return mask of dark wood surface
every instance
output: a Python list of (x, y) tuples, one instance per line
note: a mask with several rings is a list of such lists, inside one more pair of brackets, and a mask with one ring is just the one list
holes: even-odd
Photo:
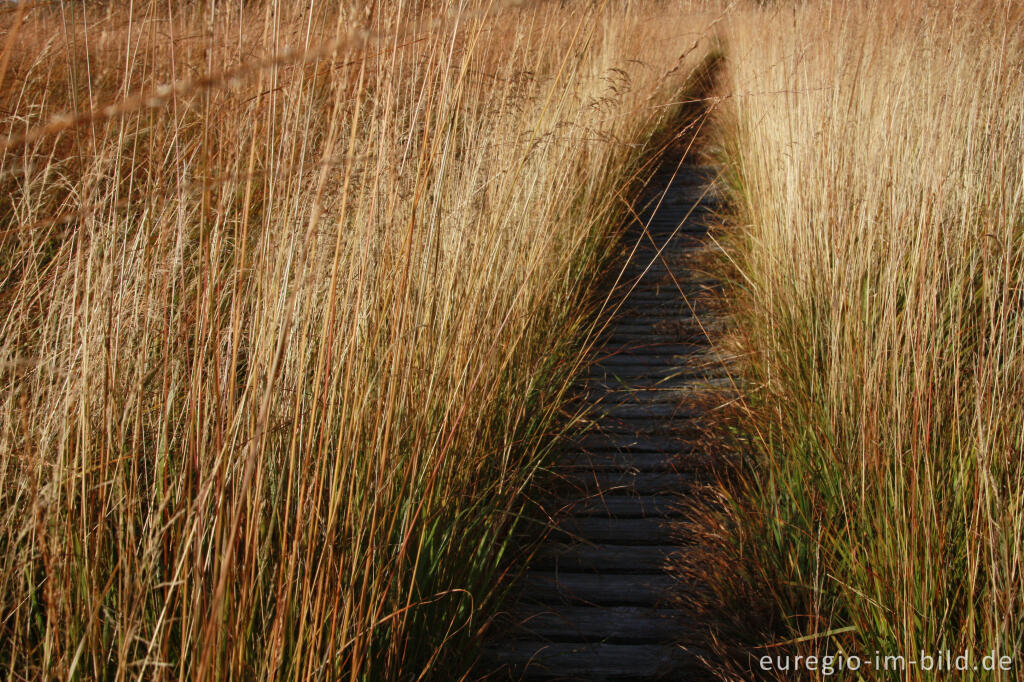
[(588, 369), (583, 372), (574, 407), (584, 410), (589, 427), (568, 441), (550, 476), (549, 497), (542, 502), (549, 530), (518, 587), (503, 636), (491, 646), (485, 659), (493, 679), (638, 680), (644, 679), (709, 680), (698, 645), (700, 625), (685, 608), (685, 596), (702, 588), (679, 580), (671, 565), (695, 550), (685, 531), (686, 497), (708, 469), (709, 454), (701, 451), (698, 423), (703, 413), (729, 399), (728, 359), (712, 349), (704, 330), (721, 328), (721, 322), (701, 295), (718, 285), (691, 267), (692, 259), (706, 252), (707, 216), (716, 199), (709, 187), (710, 168), (666, 167), (651, 185), (664, 193), (652, 192), (648, 209), (625, 237), (623, 247), (630, 255), (611, 301), (619, 306)]

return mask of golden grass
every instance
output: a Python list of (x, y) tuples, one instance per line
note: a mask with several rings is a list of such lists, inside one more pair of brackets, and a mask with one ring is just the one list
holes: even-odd
[(253, 3), (129, 3), (105, 9), (73, 4), (4, 7), (0, 79), (2, 157), (0, 215), (0, 669), (6, 678), (404, 678), (455, 674), (501, 588), (496, 575), (521, 488), (538, 462), (576, 355), (571, 341), (585, 320), (579, 301), (608, 248), (607, 235), (628, 210), (628, 192), (660, 127), (672, 120), (686, 76), (706, 50), (699, 20), (668, 4), (646, 10), (606, 5), (461, 6), (324, 10), (270, 0)]
[[(917, 654), (942, 649), (971, 652), (975, 664), (987, 653), (1015, 656), (1024, 636), (1024, 224), (1024, 41), (1020, 8), (1009, 3), (979, 2), (944, 8), (913, 3), (777, 6), (734, 14), (726, 31), (731, 114), (722, 125), (740, 226), (732, 240), (741, 334), (752, 357), (750, 371), (756, 391), (750, 430), (755, 453), (743, 495), (737, 497), (746, 547), (785, 616), (799, 653)], [(861, 676), (878, 679), (923, 679), (933, 675), (917, 669), (888, 673), (862, 669)], [(969, 673), (979, 679), (1012, 679), (1020, 660), (1011, 672)]]

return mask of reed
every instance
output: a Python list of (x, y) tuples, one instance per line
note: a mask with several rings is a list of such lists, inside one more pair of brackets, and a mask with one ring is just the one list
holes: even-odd
[(698, 20), (672, 4), (640, 9), (627, 3), (546, 3), (517, 8), (488, 3), (301, 4), (278, 2), (159, 3), (145, 0), (104, 5), (19, 3), (3, 8), (0, 62), (0, 414), (0, 670), (5, 678), (386, 679), (457, 676), (502, 589), (501, 561), (523, 487), (544, 456), (587, 318), (581, 303), (662, 128), (673, 120), (687, 75), (707, 49)]
[[(1024, 66), (1020, 8), (1008, 3), (970, 2), (948, 7), (899, 2), (840, 5), (783, 4), (733, 13), (726, 31), (730, 68), (725, 87), (731, 104), (720, 130), (738, 225), (729, 238), (739, 333), (750, 358), (747, 370), (753, 391), (746, 423), (751, 455), (742, 490), (734, 499), (746, 558), (785, 617), (791, 651), (804, 654), (901, 655), (911, 658), (941, 650), (970, 653), (973, 666), (986, 654), (1016, 656), (1024, 636), (1024, 468), (1024, 165)], [(910, 666), (886, 672), (865, 667), (849, 679), (929, 679), (943, 675)], [(965, 679), (1013, 679), (1020, 660), (1010, 672), (967, 672)]]

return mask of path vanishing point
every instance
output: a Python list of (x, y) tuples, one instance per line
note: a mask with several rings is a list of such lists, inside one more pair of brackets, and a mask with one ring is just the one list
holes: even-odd
[(643, 210), (622, 241), (624, 269), (611, 299), (621, 305), (602, 335), (593, 362), (580, 377), (578, 398), (589, 413), (585, 428), (564, 447), (554, 466), (550, 498), (543, 506), (551, 527), (515, 593), (509, 630), (491, 647), (488, 658), (496, 679), (631, 680), (710, 680), (701, 659), (708, 653), (699, 646), (706, 631), (687, 599), (702, 589), (697, 578), (680, 578), (701, 550), (687, 526), (687, 498), (712, 480), (707, 453), (698, 443), (700, 416), (722, 403), (730, 385), (722, 357), (712, 349), (705, 330), (721, 328), (721, 318), (706, 302), (716, 283), (693, 267), (707, 249), (707, 218), (714, 205), (713, 172), (707, 167), (672, 164), (665, 165), (650, 182)]

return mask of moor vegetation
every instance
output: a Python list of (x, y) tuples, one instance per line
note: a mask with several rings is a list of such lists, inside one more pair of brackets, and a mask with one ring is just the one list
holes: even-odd
[[(166, 3), (134, 0), (122, 3), (12, 2), (0, 7), (0, 677), (7, 679), (451, 679), (465, 674), (515, 568), (505, 557), (531, 475), (544, 463), (592, 320), (588, 294), (641, 183), (678, 122), (694, 74), (722, 49), (709, 141), (727, 184), (727, 286), (746, 391), (739, 428), (744, 455), (725, 524), (746, 578), (778, 617), (767, 652), (864, 655), (946, 650), (1017, 656), (1024, 634), (1024, 10), (997, 0), (958, 3), (648, 2), (395, 2), (291, 3), (274, 0)], [(848, 678), (893, 679), (893, 674), (862, 670)]]
[(679, 105), (688, 74), (710, 47), (666, 5), (653, 14), (621, 3), (537, 4), (522, 8), (486, 3), (344, 5), (240, 0), (220, 3), (15, 3), (2, 8), (0, 85), (0, 676), (6, 679), (408, 679), (460, 670), (504, 585), (497, 574), (522, 487), (541, 460), (586, 317), (580, 302), (629, 206), (629, 193)]
[[(798, 653), (874, 655), (970, 651), (974, 664), (987, 654), (1015, 656), (1024, 644), (1024, 129), (1024, 14), (1013, 3), (969, 2), (950, 8), (906, 2), (819, 6), (780, 4), (731, 15), (726, 33), (728, 113), (719, 128), (737, 223), (727, 239), (734, 262), (734, 302), (741, 341), (750, 355), (751, 409), (746, 430), (754, 453), (744, 488), (735, 495), (745, 559), (770, 591)], [(860, 678), (919, 679), (927, 672), (874, 672), (863, 669)]]

